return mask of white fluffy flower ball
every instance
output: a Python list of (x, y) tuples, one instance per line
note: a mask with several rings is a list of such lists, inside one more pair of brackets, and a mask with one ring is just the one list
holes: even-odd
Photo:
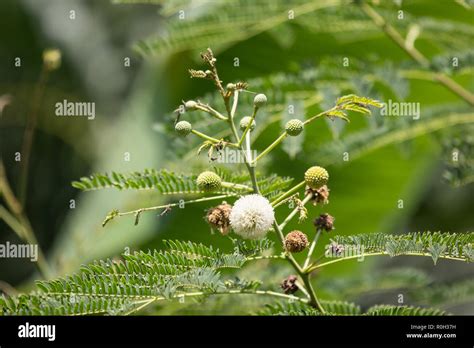
[(230, 215), (230, 224), (235, 233), (247, 239), (258, 239), (263, 237), (272, 226), (274, 219), (274, 211), (269, 201), (261, 195), (255, 194), (251, 194), (242, 197), (235, 202)]

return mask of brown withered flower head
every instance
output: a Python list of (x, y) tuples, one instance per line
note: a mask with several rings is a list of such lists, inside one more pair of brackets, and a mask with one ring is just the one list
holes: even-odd
[(292, 294), (296, 292), (299, 289), (296, 283), (297, 279), (297, 276), (293, 275), (291, 275), (284, 279), (280, 285), (283, 290), (285, 294)]
[(295, 253), (303, 251), (308, 245), (308, 239), (306, 235), (302, 232), (296, 230), (291, 232), (285, 237), (284, 244), (285, 248), (288, 252)]
[(231, 212), (232, 206), (224, 202), (219, 205), (208, 210), (206, 217), (206, 220), (212, 228), (218, 229), (222, 235), (226, 235), (229, 231), (230, 223), (229, 217)]
[(317, 189), (313, 189), (308, 186), (306, 186), (306, 195), (309, 194), (313, 194), (312, 199), (313, 205), (316, 205), (320, 203), (323, 204), (328, 204), (329, 202), (328, 197), (329, 199), (329, 191), (330, 191), (327, 185), (323, 185), (323, 186)]
[(322, 214), (320, 214), (320, 216), (313, 221), (314, 225), (318, 228), (325, 230), (328, 232), (332, 231), (334, 228), (334, 217), (326, 213)]

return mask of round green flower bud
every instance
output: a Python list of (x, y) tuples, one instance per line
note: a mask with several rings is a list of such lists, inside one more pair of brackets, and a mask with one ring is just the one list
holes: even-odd
[(197, 177), (197, 184), (198, 188), (202, 191), (208, 192), (215, 191), (221, 188), (221, 178), (215, 173), (210, 171), (206, 171), (202, 173)]
[[(242, 118), (239, 125), (240, 129), (243, 131), (247, 128), (249, 123), (251, 119), (251, 117), (250, 116), (246, 116)], [(252, 123), (249, 129), (251, 131), (255, 128), (256, 124), (255, 120), (252, 120)]]
[(188, 135), (192, 130), (192, 126), (189, 122), (185, 121), (181, 121), (175, 124), (175, 131), (179, 134), (177, 135), (183, 136), (183, 137)]
[(302, 132), (304, 127), (304, 123), (300, 120), (296, 119), (291, 119), (293, 120), (288, 121), (285, 126), (285, 129), (288, 135), (293, 136), (297, 136)]
[(319, 166), (313, 166), (306, 171), (305, 174), (304, 179), (305, 177), (305, 183), (312, 189), (318, 189), (323, 186), (327, 184), (329, 177), (327, 170)]
[(194, 100), (190, 100), (186, 102), (185, 103), (185, 109), (188, 110), (196, 110), (197, 108), (197, 104), (198, 106), (197, 102), (193, 101)]
[(263, 94), (257, 94), (254, 99), (254, 106), (258, 108), (264, 106), (267, 102), (267, 97)]

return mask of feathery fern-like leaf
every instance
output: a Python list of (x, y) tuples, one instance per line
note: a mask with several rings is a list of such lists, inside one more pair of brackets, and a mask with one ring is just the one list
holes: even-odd
[(363, 255), (367, 256), (373, 254), (384, 254), (392, 257), (402, 255), (414, 255), (431, 256), (435, 265), (439, 258), (445, 258), (465, 261), (470, 262), (474, 261), (473, 252), (474, 233), (470, 232), (466, 233), (417, 232), (399, 235), (390, 235), (381, 233), (346, 236), (338, 235), (333, 238), (334, 242), (344, 247), (346, 253), (356, 253), (351, 258), (357, 257)]
[[(278, 303), (267, 305), (264, 309), (256, 314), (263, 315), (297, 316), (319, 316), (323, 314), (316, 309), (306, 304), (299, 302), (276, 302)], [(326, 311), (326, 315), (357, 315), (361, 314), (361, 310), (359, 306), (353, 303), (344, 301), (321, 301), (321, 304)]]
[[(77, 181), (72, 182), (72, 186), (81, 190), (86, 191), (114, 188), (121, 190), (127, 189), (144, 190), (155, 190), (164, 195), (189, 194), (197, 194), (204, 193), (197, 188), (196, 179), (196, 175), (181, 175), (165, 170), (146, 169), (142, 172), (135, 172), (128, 174), (124, 174), (113, 172), (110, 174), (93, 174), (89, 177), (84, 177)], [(280, 177), (274, 174), (267, 176), (257, 174), (257, 181), (260, 187), (262, 195), (270, 197), (277, 195), (291, 184), (292, 178)], [(251, 181), (248, 175), (232, 173), (229, 171), (221, 168), (216, 170), (223, 180), (231, 183), (251, 185)], [(228, 188), (223, 188), (213, 193), (217, 194), (241, 194), (242, 190), (230, 187)]]
[(380, 305), (375, 305), (377, 306), (370, 307), (365, 314), (369, 316), (440, 316), (448, 314), (441, 310), (434, 308), (427, 308), (407, 306), (402, 306)]
[[(211, 43), (216, 51), (232, 43), (249, 38), (273, 28), (288, 21), (288, 13), (289, 9), (287, 1), (279, 0), (268, 2), (264, 2), (245, 0), (231, 0), (220, 2), (202, 2), (197, 4), (189, 1), (181, 3), (181, 8), (174, 5), (163, 8), (162, 13), (169, 16), (167, 23), (168, 32), (160, 37), (154, 37), (140, 42), (137, 47), (140, 52), (148, 55), (165, 52), (174, 53), (191, 49), (200, 49)], [(291, 5), (295, 18), (314, 11), (339, 4), (340, 0), (308, 1), (294, 0)], [(188, 14), (190, 18), (186, 20), (180, 20), (178, 11), (182, 11), (181, 16)]]
[[(37, 291), (15, 297), (0, 297), (0, 313), (4, 315), (76, 315), (99, 314), (128, 314), (156, 301), (167, 300), (189, 296), (204, 297), (211, 294), (254, 291), (259, 287), (259, 282), (236, 279), (226, 279), (220, 274), (219, 269), (228, 268), (239, 268), (246, 262), (246, 256), (237, 248), (231, 253), (224, 253), (216, 249), (198, 243), (166, 240), (166, 250), (158, 251), (140, 251), (133, 254), (122, 254), (123, 260), (101, 260), (82, 266), (78, 273), (62, 278), (37, 282)], [(254, 246), (252, 255), (262, 252), (269, 243)]]
[(164, 170), (159, 171), (154, 169), (147, 169), (142, 172), (135, 172), (128, 174), (124, 174), (113, 172), (110, 174), (105, 173), (103, 174), (99, 173), (93, 174), (89, 177), (84, 177), (77, 181), (72, 182), (72, 186), (84, 191), (88, 191), (109, 188), (115, 188), (121, 190), (128, 189), (147, 190), (145, 189), (156, 190), (163, 194), (197, 193), (201, 192), (197, 187), (195, 176), (190, 176), (180, 175)]

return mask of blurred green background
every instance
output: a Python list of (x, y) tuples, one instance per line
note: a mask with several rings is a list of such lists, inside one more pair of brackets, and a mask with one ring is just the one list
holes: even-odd
[[(294, 221), (289, 227), (313, 233), (312, 219), (324, 211), (336, 216), (335, 233), (348, 234), (376, 232), (395, 233), (426, 231), (467, 232), (474, 227), (473, 145), (472, 106), (432, 78), (435, 72), (445, 73), (469, 91), (474, 91), (474, 9), (470, 1), (372, 1), (368, 3), (403, 36), (415, 39), (415, 46), (430, 61), (429, 67), (421, 67), (379, 29), (354, 1), (321, 0), (317, 1), (179, 1), (5, 0), (0, 3), (2, 29), (0, 33), (0, 96), (12, 96), (1, 114), (0, 134), (1, 154), (12, 189), (20, 191), (21, 163), (15, 160), (15, 153), (21, 150), (28, 117), (37, 106), (37, 123), (30, 160), (25, 211), (55, 276), (76, 271), (81, 264), (99, 258), (118, 256), (128, 246), (131, 250), (161, 248), (163, 239), (191, 240), (230, 249), (229, 240), (212, 233), (202, 219), (209, 204), (201, 204), (174, 210), (165, 216), (154, 213), (144, 214), (136, 227), (132, 217), (119, 218), (102, 228), (101, 223), (111, 209), (127, 210), (174, 201), (182, 197), (162, 197), (152, 192), (97, 191), (82, 193), (71, 187), (70, 182), (93, 172), (127, 172), (155, 167), (193, 174), (211, 166), (205, 154), (195, 156), (198, 143), (191, 139), (177, 140), (171, 131), (174, 118), (172, 111), (184, 100), (199, 98), (223, 110), (209, 82), (189, 78), (187, 68), (204, 68), (198, 54), (210, 46), (217, 56), (220, 75), (224, 82), (249, 81), (249, 90), (267, 94), (270, 103), (259, 118), (253, 144), (260, 151), (279, 134), (288, 117), (304, 119), (332, 106), (337, 96), (352, 93), (385, 101), (420, 103), (421, 117), (384, 117), (377, 111), (369, 118), (354, 113), (350, 124), (320, 119), (305, 130), (303, 139), (291, 140), (261, 163), (258, 170), (301, 179), (307, 167), (315, 164), (324, 165), (331, 174), (329, 205), (309, 208), (310, 218), (300, 226)], [(430, 259), (403, 257), (343, 263), (329, 267), (314, 277), (323, 298), (346, 298), (366, 306), (381, 302), (397, 304), (399, 294), (407, 295), (404, 303), (420, 302), (415, 290), (462, 282), (469, 289), (456, 301), (438, 303), (452, 313), (474, 314), (471, 265), (441, 260), (435, 267)], [(29, 289), (38, 275), (32, 262), (2, 259), (0, 265), (1, 289)], [(259, 300), (246, 298), (237, 300), (211, 299), (206, 307), (169, 305), (157, 313), (247, 313)], [(63, 100), (96, 103), (96, 119), (56, 117), (54, 104)], [(60, 68), (50, 73), (39, 103), (35, 103), (35, 93), (41, 73), (43, 50), (57, 47), (63, 55)], [(251, 279), (264, 279), (273, 288), (291, 271), (282, 264), (273, 266), (262, 262), (243, 271)], [(0, 220), (0, 242), (19, 242), (18, 237)], [(239, 115), (244, 116), (249, 110), (251, 95), (243, 99)], [(204, 115), (198, 115), (193, 126), (204, 127)], [(326, 233), (321, 240), (319, 252), (332, 237)], [(283, 206), (277, 215), (281, 220), (290, 209)], [(460, 123), (456, 115), (470, 116), (470, 122)], [(452, 151), (460, 151), (460, 161), (452, 162)], [(289, 114), (289, 104), (295, 107), (295, 115)], [(349, 161), (342, 160), (345, 152), (349, 153)], [(124, 160), (125, 153), (130, 153), (130, 161)], [(22, 66), (13, 64), (18, 56)]]

